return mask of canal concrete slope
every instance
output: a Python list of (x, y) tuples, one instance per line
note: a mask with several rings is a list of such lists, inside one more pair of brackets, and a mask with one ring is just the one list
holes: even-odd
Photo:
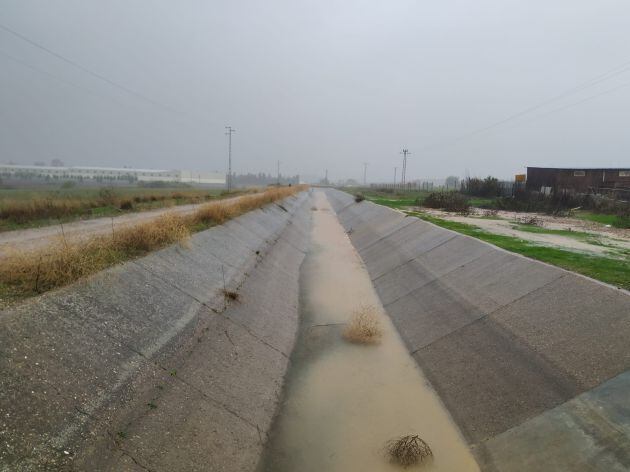
[(328, 197), (367, 268), (380, 299), (409, 349), (472, 447), (483, 470), (508, 471), (629, 471), (630, 467), (630, 294), (587, 278), (513, 254), (477, 240), (366, 201), (356, 203), (350, 194), (328, 189)]
[[(72, 286), (41, 296), (0, 313), (0, 471), (55, 470), (247, 471), (255, 469), (278, 399), (298, 325), (298, 273), (307, 245), (311, 215), (308, 195), (304, 192), (193, 236), (188, 247), (174, 246), (105, 271)], [(224, 295), (224, 288), (237, 293), (236, 301)]]
[[(367, 272), (322, 190), (315, 190), (312, 232), (308, 252), (300, 270), (300, 320), (299, 335), (285, 382), (283, 399), (268, 441), (259, 472), (401, 472), (401, 466), (392, 462), (383, 450), (389, 441), (407, 434), (419, 435), (431, 446), (432, 458), (422, 464), (424, 470), (434, 472), (478, 472), (478, 467), (468, 447), (448, 414), (405, 347), (390, 319), (384, 312)], [(351, 342), (343, 336), (349, 321), (357, 311), (372, 321), (376, 335), (366, 343)]]

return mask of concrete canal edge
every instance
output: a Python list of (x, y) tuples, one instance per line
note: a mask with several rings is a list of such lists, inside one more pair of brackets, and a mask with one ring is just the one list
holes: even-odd
[[(194, 235), (187, 249), (177, 245), (105, 271), (77, 284), (41, 296), (0, 313), (0, 367), (3, 377), (0, 388), (0, 470), (252, 470), (256, 467), (276, 406), (298, 326), (298, 274), (309, 237), (310, 209), (306, 192)], [(224, 289), (238, 292), (238, 299), (225, 301)]]
[[(298, 273), (308, 244), (311, 215), (308, 196), (303, 193), (195, 235), (189, 248), (174, 246), (103, 272), (80, 283), (52, 292), (0, 313), (0, 471), (12, 470), (255, 470), (276, 410), (298, 325)], [(329, 199), (368, 270), (378, 294), (411, 353), (468, 441), (483, 470), (626, 470), (630, 461), (630, 295), (603, 284), (508, 252), (369, 202), (356, 203), (351, 195), (327, 189)], [(225, 306), (224, 287), (240, 295)]]
[(384, 307), (393, 320), (410, 351), (469, 442), (483, 470), (515, 471), (536, 470), (595, 470), (608, 471), (627, 470), (630, 465), (630, 301), (629, 293), (569, 272), (501, 250), (496, 247), (369, 202), (356, 203), (350, 194), (328, 189), (328, 197), (367, 268)]

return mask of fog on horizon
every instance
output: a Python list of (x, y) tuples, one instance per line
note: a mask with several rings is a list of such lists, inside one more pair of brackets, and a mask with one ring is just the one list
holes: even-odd
[(411, 151), (406, 180), (472, 175), (510, 178), (528, 165), (630, 167), (630, 145), (627, 125), (630, 121), (630, 4), (616, 0), (584, 1), (499, 0), (423, 2), (405, 1), (340, 2), (168, 1), (5, 0), (0, 6), (0, 163), (30, 164), (59, 158), (68, 165), (123, 166), (227, 171), (226, 125), (233, 125), (234, 172), (275, 173), (278, 159), (283, 174), (322, 178), (327, 168), (331, 179), (363, 179), (363, 163), (368, 163), (368, 181), (392, 181), (395, 165), (400, 173), (403, 146)]

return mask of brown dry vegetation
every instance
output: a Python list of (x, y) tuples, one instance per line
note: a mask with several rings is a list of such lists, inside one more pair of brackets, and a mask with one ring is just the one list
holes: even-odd
[(224, 297), (226, 300), (234, 301), (238, 301), (240, 297), (239, 293), (235, 291), (224, 289), (223, 292)]
[(17, 225), (23, 225), (39, 221), (59, 219), (70, 219), (74, 217), (88, 217), (95, 214), (113, 214), (117, 211), (130, 211), (172, 206), (178, 204), (203, 203), (219, 196), (206, 190), (192, 189), (184, 189), (175, 191), (162, 189), (139, 189), (131, 191), (102, 188), (98, 191), (90, 190), (79, 193), (74, 191), (68, 194), (52, 192), (48, 194), (34, 192), (34, 195), (26, 195), (27, 198), (0, 198), (0, 222)]
[(376, 308), (372, 306), (362, 306), (353, 313), (350, 320), (346, 326), (343, 333), (343, 337), (347, 340), (354, 343), (369, 344), (376, 343), (380, 340), (382, 333)]
[(192, 232), (202, 230), (301, 191), (303, 186), (270, 189), (260, 194), (247, 195), (233, 201), (210, 203), (203, 206), (190, 216), (167, 214), (148, 222), (119, 229), (107, 236), (98, 236), (76, 242), (69, 243), (61, 239), (55, 244), (42, 250), (15, 252), (3, 257), (0, 267), (0, 306), (3, 298), (17, 299), (69, 284), (81, 278), (123, 261), (146, 254), (151, 251), (176, 243), (185, 244)]
[(405, 468), (419, 463), (433, 456), (432, 451), (428, 444), (417, 435), (406, 435), (388, 442), (386, 446), (387, 453), (391, 462), (403, 466)]

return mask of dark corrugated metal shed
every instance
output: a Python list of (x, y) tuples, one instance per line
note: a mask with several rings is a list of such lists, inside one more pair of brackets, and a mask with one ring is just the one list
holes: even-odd
[(598, 192), (601, 191), (619, 189), (630, 189), (630, 168), (557, 168), (527, 167), (527, 190), (541, 191), (545, 187), (557, 190), (572, 190), (585, 193), (594, 191)]

